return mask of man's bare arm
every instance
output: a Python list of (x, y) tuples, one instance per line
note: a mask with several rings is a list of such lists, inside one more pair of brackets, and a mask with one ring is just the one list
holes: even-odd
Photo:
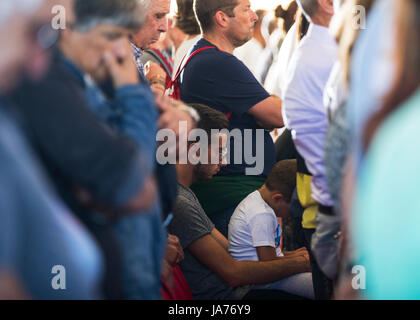
[(248, 112), (250, 114), (254, 117), (259, 125), (265, 129), (270, 130), (274, 130), (274, 129), (283, 127), (284, 123), (282, 113), (282, 103), (281, 99), (275, 96), (272, 96), (262, 101), (250, 109)]
[(284, 256), (284, 257), (281, 257), (277, 256), (276, 249), (273, 247), (264, 246), (266, 247), (257, 247), (257, 252), (259, 259), (259, 261), (270, 261), (278, 259), (281, 259), (299, 256), (303, 256), (308, 259), (309, 259), (309, 255), (307, 249), (305, 248), (301, 248), (295, 251), (287, 252), (283, 252)]
[(210, 234), (197, 240), (188, 247), (190, 251), (197, 259), (220, 277), (229, 285), (233, 287), (244, 285), (261, 285), (277, 281), (295, 274), (310, 271), (310, 267), (309, 260), (302, 256), (290, 259), (286, 257), (285, 259), (265, 262), (255, 262), (237, 261), (233, 259), (221, 244)]

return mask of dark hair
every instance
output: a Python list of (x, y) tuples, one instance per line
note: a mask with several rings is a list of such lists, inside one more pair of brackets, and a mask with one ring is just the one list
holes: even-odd
[(74, 5), (75, 20), (73, 26), (74, 29), (81, 31), (85, 31), (95, 27), (101, 24), (108, 23), (121, 27), (136, 30), (140, 29), (145, 21), (146, 13), (142, 5), (136, 0), (126, 0), (122, 1), (116, 0), (75, 0)]
[(300, 7), (304, 13), (306, 15), (311, 18), (316, 14), (319, 8), (319, 5), (318, 0), (296, 0), (299, 2), (300, 6)]
[(255, 13), (257, 16), (258, 17), (257, 24), (262, 24), (264, 18), (267, 13), (267, 11), (266, 10), (258, 9), (260, 10), (256, 10)]
[(420, 23), (420, 2), (415, 0), (407, 0), (405, 1), (397, 1), (397, 36), (395, 49), (396, 69), (397, 75), (392, 89), (386, 98), (384, 105), (367, 123), (364, 134), (364, 145), (366, 151), (369, 147), (377, 130), (380, 126), (401, 104), (412, 96), (419, 89), (420, 83)]
[(294, 191), (296, 187), (297, 160), (285, 160), (277, 163), (271, 171), (265, 183), (266, 187), (271, 191), (277, 191), (282, 194), (287, 202), (290, 202)]
[(222, 11), (230, 17), (235, 17), (233, 12), (235, 8), (238, 4), (237, 0), (194, 0), (194, 11), (198, 22), (201, 28), (202, 33), (205, 33), (211, 30), (213, 26), (213, 18), (218, 11)]
[(295, 22), (296, 18), (296, 14), (298, 9), (298, 5), (296, 1), (295, 0), (291, 2), (287, 8), (288, 9), (282, 9), (284, 8), (280, 5), (276, 8), (275, 12), (275, 16), (284, 20), (283, 29), (283, 30), (285, 34), (288, 32)]
[(178, 11), (175, 18), (176, 22), (176, 26), (187, 35), (195, 35), (200, 34), (200, 27), (194, 12), (193, 5), (193, 0), (177, 0)]
[(310, 25), (310, 23), (306, 17), (302, 12), (299, 12), (297, 15), (296, 21), (298, 30), (298, 40), (301, 41), (306, 35), (309, 29)]
[(229, 129), (229, 121), (226, 116), (226, 115), (221, 112), (207, 106), (200, 104), (189, 104), (189, 106), (193, 108), (199, 113), (200, 119), (197, 125), (197, 129), (201, 129), (205, 131), (210, 138), (213, 129), (218, 130)]

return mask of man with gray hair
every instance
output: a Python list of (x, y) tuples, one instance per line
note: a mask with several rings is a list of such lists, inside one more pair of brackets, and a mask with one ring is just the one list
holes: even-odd
[[(90, 108), (97, 116), (111, 128), (124, 135), (131, 137), (145, 156), (143, 172), (149, 172), (154, 178), (156, 145), (156, 137), (158, 126), (158, 109), (155, 104), (155, 97), (145, 83), (141, 83), (132, 55), (128, 34), (138, 31), (145, 21), (144, 9), (137, 0), (120, 1), (116, 0), (75, 0), (72, 27), (63, 31), (61, 35), (60, 48), (66, 58), (62, 63), (80, 81)], [(160, 299), (160, 274), (166, 240), (166, 236), (162, 223), (160, 203), (155, 194), (153, 204), (149, 210), (130, 216), (119, 218), (114, 225), (116, 234), (121, 244), (123, 263), (123, 293), (125, 299)], [(163, 107), (158, 102), (157, 107)]]
[[(296, 148), (302, 161), (298, 161), (297, 188), (300, 201), (305, 210), (303, 214), (302, 223), (308, 248), (311, 248), (312, 236), (315, 232), (317, 219), (324, 215), (331, 215), (332, 209), (332, 200), (328, 189), (325, 175), (324, 154), (325, 139), (328, 126), (328, 120), (323, 99), (323, 93), (333, 67), (338, 58), (338, 52), (336, 43), (328, 29), (331, 20), (334, 14), (333, 0), (298, 0), (298, 4), (311, 24), (307, 34), (295, 52), (288, 70), (289, 77), (283, 99), (284, 103), (284, 117), (287, 128), (291, 130)], [(310, 250), (315, 294), (318, 299), (327, 299), (331, 297), (331, 284), (320, 269), (315, 258)]]

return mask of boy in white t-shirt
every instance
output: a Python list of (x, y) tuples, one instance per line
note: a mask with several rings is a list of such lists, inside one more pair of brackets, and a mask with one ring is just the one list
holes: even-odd
[[(290, 213), (288, 207), (294, 190), (296, 186), (296, 169), (297, 165), (295, 159), (278, 162), (271, 172), (265, 184), (258, 190), (252, 193), (239, 204), (232, 216), (229, 225), (229, 252), (234, 259), (242, 261), (266, 261), (287, 258), (291, 258), (307, 248), (302, 248), (296, 251), (290, 252), (282, 252), (280, 245), (280, 241), (282, 232), (278, 219), (289, 217)], [(295, 275), (265, 286), (261, 286), (261, 289), (278, 289), (309, 298), (314, 298), (311, 273), (299, 273)]]

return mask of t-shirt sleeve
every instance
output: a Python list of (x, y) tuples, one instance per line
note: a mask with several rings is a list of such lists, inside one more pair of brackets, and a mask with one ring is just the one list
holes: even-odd
[(217, 86), (220, 88), (219, 95), (215, 97), (215, 100), (228, 106), (235, 115), (241, 116), (254, 106), (270, 96), (268, 92), (263, 87), (254, 76), (250, 70), (245, 65), (245, 64), (235, 57), (230, 55), (225, 55), (220, 59), (220, 63), (215, 66), (214, 71), (218, 77)]
[(205, 214), (198, 202), (190, 200), (183, 196), (178, 196), (174, 209), (174, 217), (169, 227), (169, 233), (170, 233), (178, 237), (184, 250), (195, 241), (211, 233), (214, 229), (214, 225)]
[(249, 222), (249, 228), (251, 232), (252, 242), (253, 247), (258, 247), (267, 246), (275, 248), (275, 240), (274, 236), (275, 230), (275, 225), (273, 219), (273, 215), (270, 213), (264, 213), (254, 216)]

